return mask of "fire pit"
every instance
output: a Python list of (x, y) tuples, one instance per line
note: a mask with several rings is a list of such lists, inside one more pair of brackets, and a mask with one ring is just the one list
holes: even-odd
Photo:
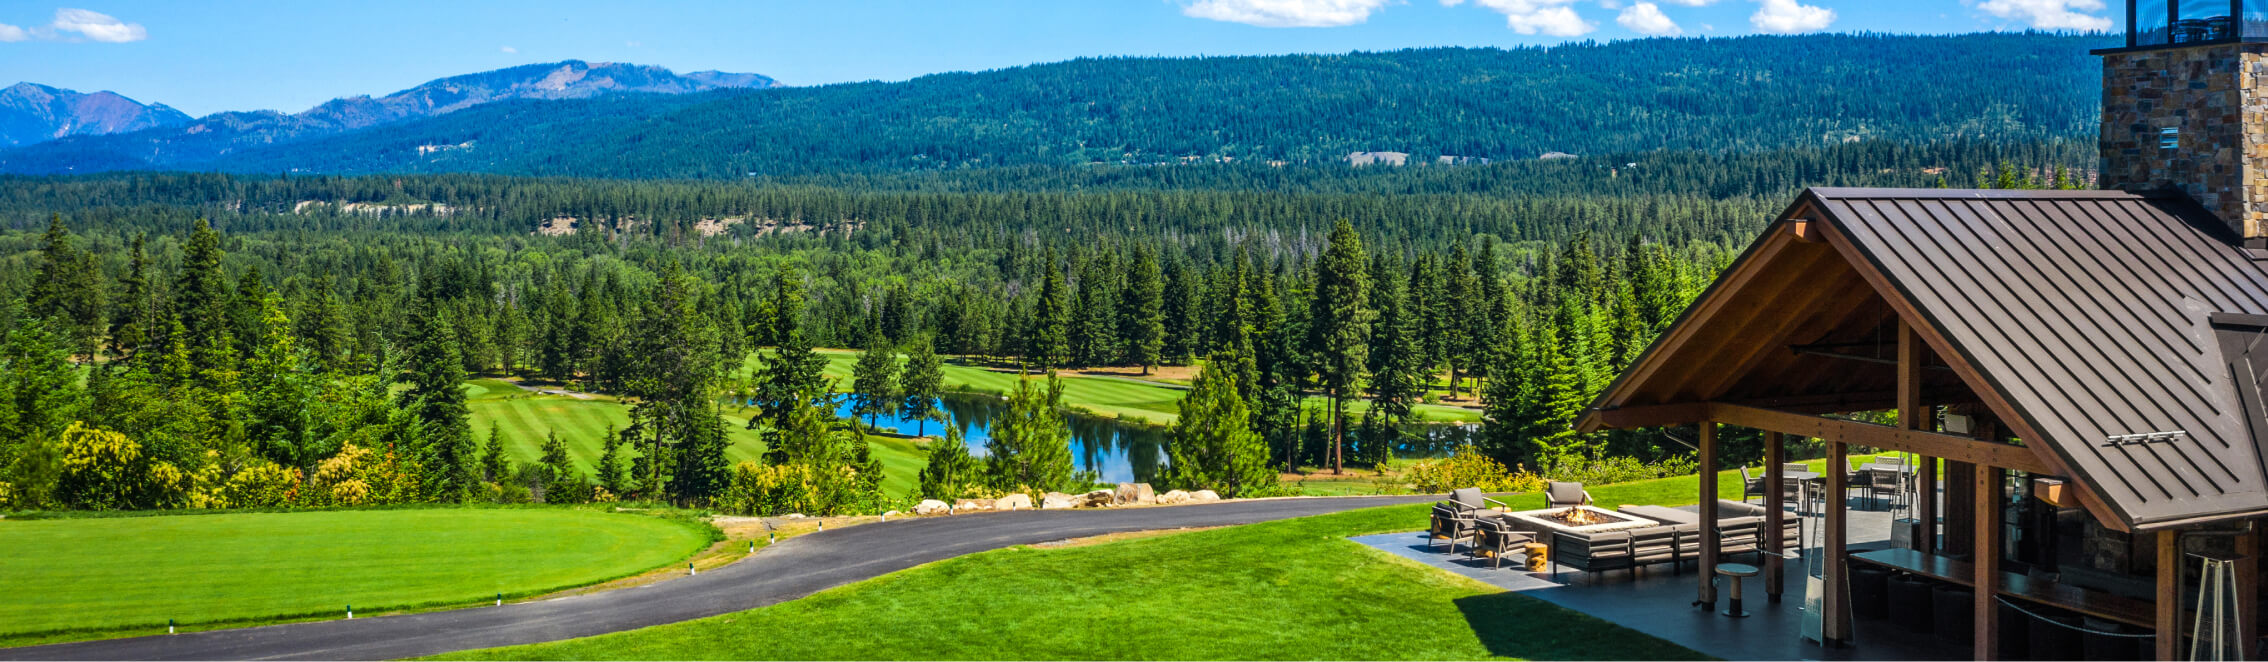
[(1579, 506), (1523, 511), (1507, 513), (1502, 516), (1521, 530), (1542, 533), (1556, 532), (1589, 533), (1644, 527), (1655, 523), (1650, 520), (1624, 515), (1596, 507), (1584, 505)]

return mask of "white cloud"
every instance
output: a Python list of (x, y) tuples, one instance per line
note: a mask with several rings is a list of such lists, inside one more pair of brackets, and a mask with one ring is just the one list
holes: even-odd
[[(1569, 6), (1577, 0), (1475, 0), (1476, 4), (1505, 15), (1508, 27), (1521, 34), (1541, 34), (1563, 37), (1579, 36), (1594, 31), (1597, 25), (1583, 19)], [(1451, 6), (1461, 4), (1463, 0), (1443, 0), (1443, 4)]]
[(1838, 17), (1834, 11), (1821, 7), (1800, 4), (1797, 0), (1757, 0), (1761, 5), (1760, 9), (1750, 17), (1751, 23), (1758, 30), (1770, 33), (1791, 34), (1817, 31), (1824, 29)]
[(1661, 0), (1670, 4), (1692, 7), (1699, 7), (1713, 4), (1718, 0)]
[(26, 30), (17, 26), (6, 24), (0, 24), (0, 42), (15, 42), (27, 40), (30, 36)]
[(110, 43), (122, 43), (139, 41), (147, 38), (147, 31), (142, 25), (124, 22), (105, 14), (84, 9), (62, 8), (56, 10), (54, 22), (49, 27), (57, 33), (76, 33), (89, 40)]
[(2003, 19), (2020, 19), (2039, 29), (2107, 30), (2113, 25), (2109, 18), (2085, 13), (2105, 10), (2104, 0), (1986, 0), (1976, 5), (1979, 10)]
[(508, 45), (499, 47), (499, 51), (506, 54), (516, 54), (519, 52), (517, 48)]
[(1373, 13), (1382, 8), (1390, 0), (1196, 0), (1182, 7), (1184, 16), (1267, 27), (1333, 27), (1362, 23)]
[(635, 48), (642, 47), (642, 41), (632, 40), (624, 42), (626, 47)]
[(1652, 2), (1638, 2), (1623, 10), (1617, 18), (1617, 23), (1634, 32), (1647, 35), (1662, 36), (1682, 34), (1683, 30)]

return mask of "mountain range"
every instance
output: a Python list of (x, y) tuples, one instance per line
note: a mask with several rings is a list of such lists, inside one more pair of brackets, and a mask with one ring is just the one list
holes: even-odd
[(40, 142), (69, 136), (113, 134), (182, 124), (191, 121), (192, 117), (162, 104), (145, 104), (109, 91), (85, 93), (24, 82), (0, 90), (0, 147)]
[[(770, 79), (724, 79), (721, 75), (607, 74), (610, 84), (540, 82), (599, 78), (572, 62), (447, 79), (381, 99), (343, 99), (299, 115), (221, 114), (186, 124), (105, 136), (79, 136), (0, 151), (0, 173), (45, 174), (129, 170), (328, 173), (467, 172), (576, 177), (737, 179), (755, 176), (1109, 165), (1344, 163), (1357, 152), (1408, 153), (1392, 163), (1465, 163), (1656, 151), (1751, 151), (1881, 140), (1920, 144), (2085, 140), (2096, 131), (2100, 64), (2088, 51), (2114, 41), (2109, 35), (2026, 32), (1955, 35), (1826, 34), (1724, 38), (1666, 38), (1519, 48), (1443, 48), (1337, 54), (1177, 58), (1089, 58), (979, 72), (942, 73), (906, 80), (771, 89)], [(597, 91), (686, 91), (682, 94), (605, 94)]]
[[(230, 111), (193, 119), (162, 105), (143, 106), (111, 92), (85, 94), (25, 83), (0, 92), (0, 138), (15, 138), (18, 124), (30, 128), (9, 146), (63, 138), (53, 149), (87, 155), (96, 162), (163, 167), (212, 160), (248, 146), (290, 143), (405, 121), (438, 116), (500, 101), (585, 99), (616, 94), (672, 95), (723, 89), (776, 87), (776, 80), (756, 74), (703, 71), (679, 75), (657, 66), (573, 61), (527, 65), (439, 79), (381, 97), (358, 96), (333, 99), (308, 110), (290, 114), (274, 111)], [(18, 106), (49, 109), (41, 114), (14, 110)], [(14, 99), (39, 100), (43, 95), (56, 100), (40, 105)], [(119, 169), (97, 166), (75, 171)]]

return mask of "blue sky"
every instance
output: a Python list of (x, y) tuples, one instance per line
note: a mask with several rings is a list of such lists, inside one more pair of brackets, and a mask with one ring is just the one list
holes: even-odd
[(1373, 50), (1436, 46), (1509, 46), (1664, 35), (1706, 36), (1827, 31), (1938, 33), (2025, 29), (2106, 29), (2118, 27), (2105, 0), (851, 0), (694, 2), (498, 1), (111, 0), (0, 0), (0, 85), (22, 80), (87, 91), (106, 89), (199, 115), (222, 110), (276, 109), (296, 112), (338, 96), (390, 93), (437, 77), (568, 58), (662, 65), (680, 71), (712, 69), (766, 74), (793, 85), (908, 78), (935, 72), (988, 69), (1098, 55), (1220, 55)]

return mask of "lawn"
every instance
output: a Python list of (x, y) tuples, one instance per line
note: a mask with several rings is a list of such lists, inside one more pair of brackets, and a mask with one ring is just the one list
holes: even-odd
[(222, 514), (0, 521), (0, 578), (0, 642), (28, 643), (32, 633), (68, 631), (124, 635), (162, 632), (169, 618), (189, 624), (280, 620), (343, 613), (349, 604), (360, 614), (416, 607), (475, 603), (502, 594), (509, 598), (595, 583), (682, 561), (709, 543), (712, 533), (699, 525), (649, 516), (584, 510), (530, 509), (436, 509)]
[(1351, 535), (1420, 528), (1427, 506), (1412, 505), (1055, 549), (1012, 548), (955, 558), (760, 609), (682, 623), (555, 643), (448, 654), (449, 659), (1470, 659), (1500, 657), (1552, 659), (1698, 659), (1693, 651), (1596, 619), (1403, 560), (1344, 539)]
[[(1697, 659), (1696, 652), (1603, 621), (1414, 564), (1346, 540), (1350, 536), (1423, 528), (1427, 505), (1410, 505), (1065, 548), (1011, 548), (951, 559), (756, 610), (584, 639), (450, 654), (445, 659), (1468, 659), (1498, 657), (1550, 659)], [(1686, 476), (1590, 488), (1597, 503), (1682, 505), (1696, 502), (1698, 477)], [(1719, 490), (1727, 499), (1740, 497), (1738, 472), (1719, 474)], [(1542, 508), (1541, 495), (1519, 495), (1504, 499), (1517, 508)], [(888, 624), (888, 636), (873, 636), (875, 624)]]

